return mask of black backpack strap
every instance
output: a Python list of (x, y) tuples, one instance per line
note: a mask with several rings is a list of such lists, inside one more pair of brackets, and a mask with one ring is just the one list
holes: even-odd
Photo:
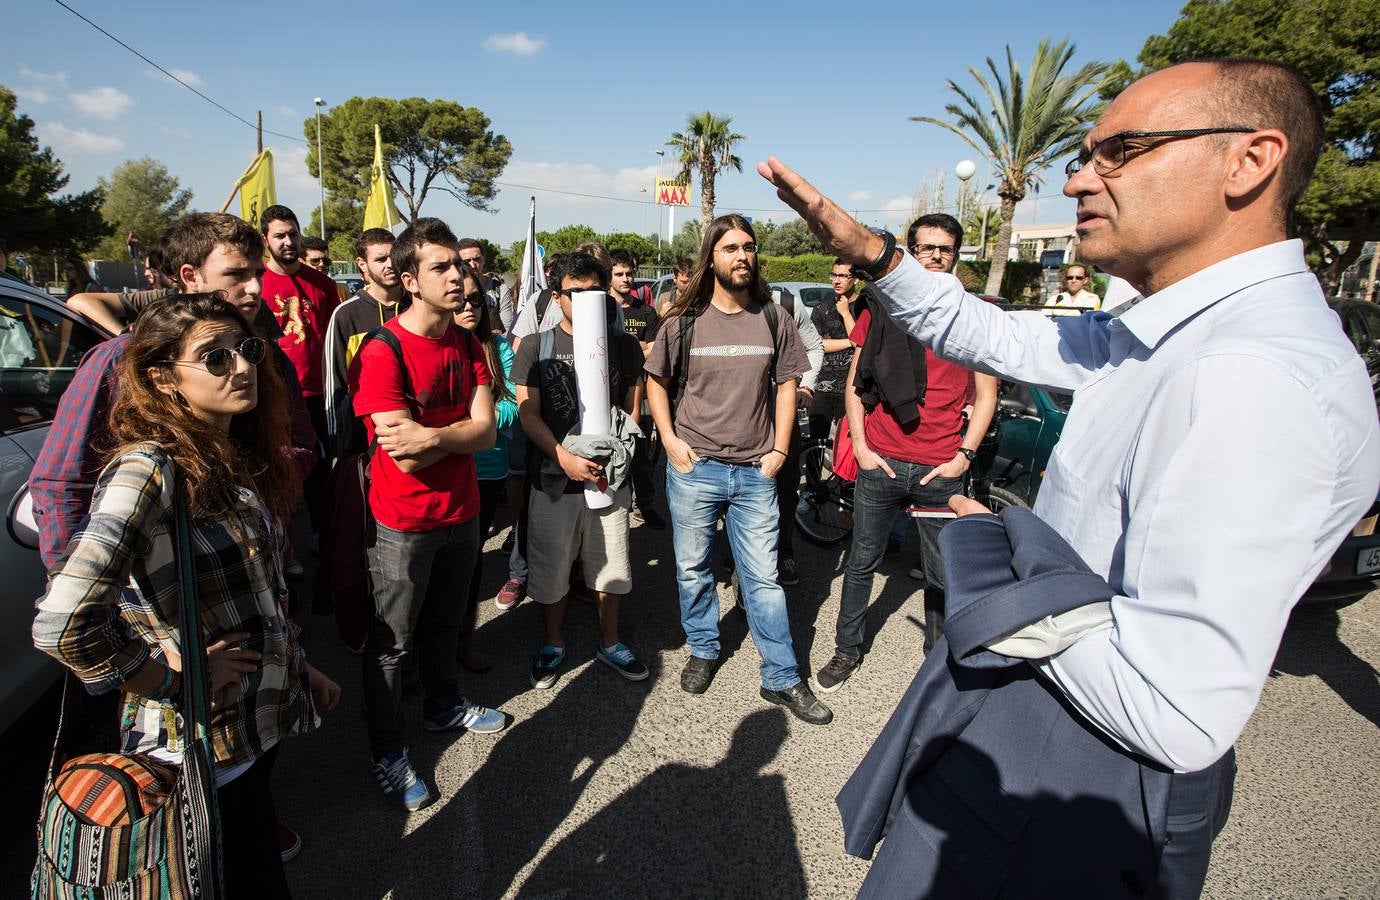
[[(772, 389), (776, 386), (776, 377), (778, 355), (777, 342), (779, 327), (779, 311), (776, 302), (768, 302), (762, 309), (769, 329), (772, 342), (772, 358), (769, 373)], [(790, 296), (790, 292), (783, 290), (781, 293), (783, 305)]]
[(669, 398), (673, 413), (684, 393), (688, 380), (688, 373), (692, 347), (694, 327), (701, 309), (688, 309), (681, 314), (682, 324), (677, 333), (677, 350), (675, 358), (673, 389)]
[[(372, 340), (377, 340), (390, 348), (397, 361), (401, 376), (404, 401), (410, 413), (416, 418), (421, 412), (411, 385), (401, 344), (397, 336), (388, 328), (381, 326), (367, 333), (356, 352), (357, 357), (362, 354), (365, 346)], [(377, 436), (370, 443), (366, 453), (366, 459), (371, 460), (377, 446)]]

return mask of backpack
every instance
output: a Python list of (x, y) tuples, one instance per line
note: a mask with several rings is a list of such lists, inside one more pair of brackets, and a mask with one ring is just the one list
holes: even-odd
[[(692, 347), (694, 327), (699, 315), (704, 311), (704, 303), (682, 315), (690, 318), (681, 328), (676, 336), (676, 351), (673, 357), (674, 363), (673, 367), (671, 389), (668, 393), (673, 416), (688, 382), (688, 373)], [(763, 314), (769, 328), (773, 349), (770, 371), (770, 377), (774, 383), (778, 358), (777, 341), (779, 322), (777, 303), (772, 302), (763, 305)], [(782, 291), (782, 306), (786, 304), (787, 298), (791, 296), (789, 291)], [(788, 309), (793, 309), (793, 296), (792, 304)]]
[[(420, 412), (410, 381), (401, 344), (397, 336), (383, 325), (369, 332), (362, 340), (356, 352), (357, 357), (362, 353), (365, 346), (372, 340), (379, 340), (392, 351), (401, 373), (404, 401), (413, 417), (417, 418)], [(365, 456), (366, 464), (371, 461), (377, 447), (377, 435), (369, 443)]]

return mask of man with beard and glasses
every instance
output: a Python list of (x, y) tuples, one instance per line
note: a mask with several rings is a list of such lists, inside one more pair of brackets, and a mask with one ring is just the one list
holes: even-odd
[(828, 724), (833, 713), (816, 698), (799, 674), (788, 621), (785, 593), (777, 582), (778, 515), (776, 475), (785, 462), (796, 413), (797, 381), (810, 367), (794, 322), (774, 301), (760, 275), (755, 237), (751, 224), (739, 215), (724, 215), (711, 222), (701, 246), (698, 264), (677, 306), (669, 309), (647, 362), (649, 404), (668, 457), (666, 492), (672, 520), (681, 616), (691, 654), (681, 674), (681, 688), (692, 695), (706, 692), (717, 668), (720, 648), (717, 591), (712, 565), (712, 550), (719, 517), (724, 514), (750, 631), (761, 656), (761, 696), (811, 724)]
[[(636, 256), (627, 249), (617, 248), (610, 251), (611, 267), (610, 294), (623, 310), (625, 331), (638, 341), (644, 358), (650, 351), (658, 326), (659, 318), (654, 308), (635, 292), (634, 284), (637, 267)], [(652, 475), (656, 464), (659, 445), (652, 442), (650, 422), (642, 423), (641, 399), (632, 413), (633, 417), (643, 427), (644, 434), (637, 437), (632, 466), (632, 479), (636, 511), (633, 515), (653, 530), (664, 530), (667, 524), (654, 507), (656, 493)]]
[[(300, 228), (293, 210), (274, 204), (264, 211), (260, 227), (270, 256), (262, 280), (262, 295), (265, 305), (275, 318), (282, 332), (277, 344), (292, 362), (298, 376), (314, 430), (322, 447), (328, 446), (323, 377), (324, 335), (332, 313), (339, 304), (336, 285), (327, 275), (303, 263)], [(314, 536), (322, 529), (325, 484), (330, 468), (330, 456), (324, 454), (304, 485), (304, 496)]]
[[(1204, 884), (1214, 838), (1228, 820), (1236, 767), (1233, 746), (1256, 707), (1295, 604), (1375, 499), (1380, 479), (1380, 431), (1367, 367), (1338, 325), (1293, 233), (1292, 216), (1325, 143), (1319, 99), (1306, 78), (1288, 66), (1252, 59), (1221, 59), (1171, 65), (1131, 83), (1102, 113), (1067, 167), (1063, 194), (1076, 201), (1080, 258), (1131, 284), (1144, 300), (1116, 318), (1103, 311), (1059, 317), (1006, 312), (965, 292), (957, 277), (928, 271), (882, 235), (870, 232), (777, 159), (757, 167), (829, 250), (856, 266), (897, 325), (944, 357), (1013, 380), (1075, 394), (1032, 513), (1009, 509), (994, 517), (977, 502), (957, 496), (943, 537), (951, 585), (943, 651), (926, 658), (910, 695), (840, 801), (853, 851), (866, 856), (884, 829), (886, 839), (861, 891), (862, 896), (1041, 895), (1198, 897)], [(956, 601), (965, 615), (955, 636)]]
[(355, 262), (366, 281), (365, 286), (338, 307), (331, 316), (324, 341), (323, 380), (325, 403), (327, 446), (333, 456), (363, 449), (363, 429), (353, 414), (349, 386), (349, 366), (367, 334), (394, 318), (406, 305), (406, 296), (390, 259), (395, 236), (384, 228), (371, 228), (362, 232), (355, 244)]

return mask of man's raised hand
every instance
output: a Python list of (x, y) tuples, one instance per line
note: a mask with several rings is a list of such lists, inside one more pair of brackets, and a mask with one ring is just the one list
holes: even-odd
[(865, 265), (872, 263), (882, 251), (884, 243), (883, 239), (869, 231), (800, 176), (775, 157), (770, 157), (756, 166), (760, 175), (775, 186), (780, 199), (797, 212), (828, 251), (850, 264)]

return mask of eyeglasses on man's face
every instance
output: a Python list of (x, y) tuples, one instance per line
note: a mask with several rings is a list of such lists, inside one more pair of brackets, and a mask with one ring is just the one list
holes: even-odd
[(238, 355), (252, 366), (257, 366), (265, 357), (267, 346), (265, 341), (257, 337), (247, 337), (233, 348), (219, 347), (204, 353), (197, 362), (173, 360), (172, 364), (193, 367), (203, 367), (211, 376), (222, 377), (228, 375), (233, 366), (233, 355)]
[(947, 257), (952, 256), (956, 253), (957, 249), (954, 245), (941, 245), (922, 243), (909, 245), (910, 252), (916, 257), (937, 255)]
[(745, 253), (749, 256), (755, 256), (758, 252), (758, 247), (754, 242), (740, 245), (733, 244), (715, 248), (715, 252), (727, 257), (733, 257), (739, 254), (740, 252)]
[(1066, 274), (1065, 280), (1070, 281), (1086, 281), (1088, 276), (1084, 275), (1080, 275)]
[(1106, 176), (1124, 166), (1130, 157), (1158, 148), (1171, 140), (1186, 139), (1216, 134), (1253, 133), (1257, 129), (1243, 126), (1226, 126), (1208, 128), (1153, 131), (1125, 131), (1109, 136), (1085, 149), (1080, 149), (1079, 154), (1065, 166), (1065, 175), (1071, 178), (1091, 162), (1097, 175)]

